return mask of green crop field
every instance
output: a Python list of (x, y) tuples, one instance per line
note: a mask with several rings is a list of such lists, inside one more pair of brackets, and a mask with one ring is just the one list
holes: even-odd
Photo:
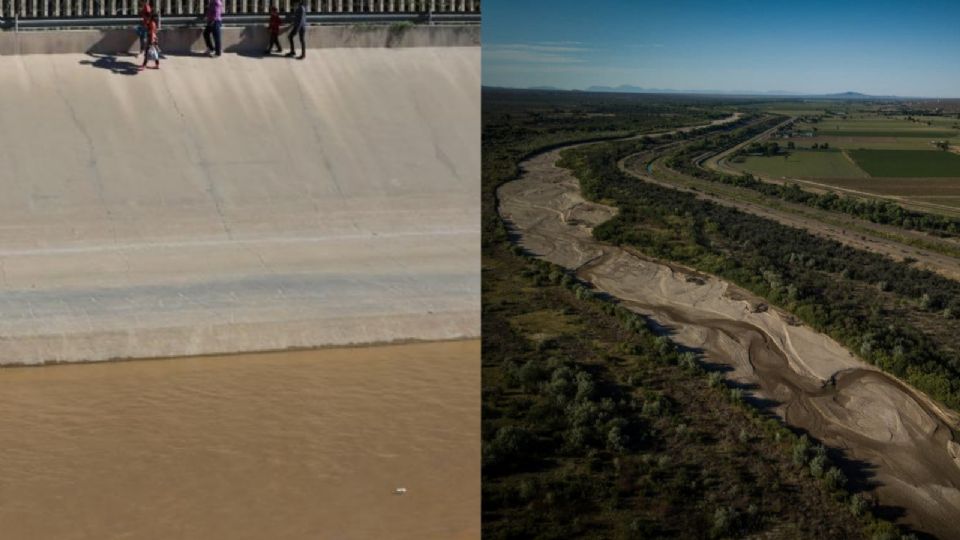
[(879, 177), (960, 177), (960, 155), (938, 150), (852, 150), (848, 152), (860, 167), (872, 176)]
[(820, 127), (816, 133), (820, 136), (849, 137), (907, 137), (933, 139), (941, 139), (957, 137), (959, 133), (955, 130), (943, 129), (933, 129), (929, 128), (923, 129), (881, 129), (877, 128), (869, 129), (825, 129)]
[(795, 150), (787, 156), (773, 156), (769, 157), (757, 156), (747, 156), (742, 163), (730, 162), (731, 165), (745, 171), (773, 177), (801, 177), (820, 178), (843, 177), (864, 177), (868, 176), (840, 151), (829, 151)]
[(816, 135), (822, 137), (858, 137), (913, 138), (940, 139), (955, 137), (960, 133), (955, 127), (956, 121), (952, 119), (940, 118), (934, 120), (926, 118), (918, 121), (911, 121), (903, 117), (856, 116), (842, 119), (834, 118), (827, 118), (815, 123), (809, 123), (801, 122), (796, 124), (797, 131), (815, 131)]
[[(831, 148), (844, 149), (872, 149), (895, 150), (930, 150), (936, 148), (930, 140), (917, 137), (841, 137), (818, 136), (816, 137), (793, 137), (785, 140), (794, 143), (797, 148), (809, 148), (814, 144), (828, 143)], [(782, 140), (776, 140), (782, 145), (787, 144)]]

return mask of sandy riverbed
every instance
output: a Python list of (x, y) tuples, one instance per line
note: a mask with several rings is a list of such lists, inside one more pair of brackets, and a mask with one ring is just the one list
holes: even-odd
[(775, 409), (790, 424), (806, 430), (832, 447), (844, 449), (848, 458), (868, 464), (881, 504), (905, 508), (904, 520), (919, 530), (947, 538), (960, 538), (955, 525), (960, 508), (960, 448), (952, 439), (948, 425), (958, 426), (958, 418), (913, 389), (859, 360), (830, 338), (790, 322), (790, 317), (775, 310), (753, 313), (761, 300), (716, 278), (700, 275), (702, 284), (689, 279), (689, 272), (645, 259), (640, 255), (594, 241), (591, 229), (614, 215), (616, 209), (584, 201), (577, 180), (566, 170), (555, 167), (560, 149), (533, 157), (522, 165), (522, 178), (500, 187), (501, 214), (520, 236), (520, 244), (541, 257), (567, 267), (671, 331), (676, 342), (703, 349), (707, 361), (731, 366), (730, 379), (756, 387), (752, 394), (776, 402)]

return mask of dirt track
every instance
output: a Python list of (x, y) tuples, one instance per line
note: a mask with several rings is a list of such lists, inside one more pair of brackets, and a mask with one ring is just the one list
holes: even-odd
[(881, 504), (905, 508), (904, 521), (919, 530), (947, 538), (960, 538), (955, 522), (960, 509), (960, 445), (951, 440), (950, 426), (958, 426), (958, 416), (895, 379), (860, 361), (836, 342), (803, 326), (793, 326), (788, 316), (775, 310), (753, 313), (760, 299), (715, 278), (703, 275), (702, 284), (688, 279), (688, 272), (646, 259), (626, 250), (597, 242), (591, 235), (592, 228), (615, 215), (616, 209), (583, 200), (578, 183), (568, 170), (555, 167), (560, 148), (534, 157), (521, 164), (522, 176), (499, 189), (500, 212), (526, 249), (547, 260), (577, 270), (577, 274), (668, 329), (679, 344), (702, 349), (708, 362), (730, 366), (729, 379), (753, 389), (752, 396), (772, 401), (774, 410), (790, 424), (803, 429), (829, 446), (844, 450), (848, 463), (863, 462)]

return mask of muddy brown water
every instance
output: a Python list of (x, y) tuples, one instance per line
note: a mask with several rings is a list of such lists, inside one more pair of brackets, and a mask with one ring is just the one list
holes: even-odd
[[(0, 369), (0, 537), (13, 539), (241, 539), (480, 538), (480, 345), (479, 341), (437, 343), (115, 363)], [(393, 493), (398, 486), (408, 489), (404, 496)]]
[(942, 408), (918, 391), (857, 359), (833, 340), (792, 322), (792, 318), (773, 308), (762, 312), (752, 309), (762, 300), (708, 275), (692, 283), (682, 269), (647, 259), (640, 254), (598, 242), (592, 236), (592, 228), (615, 215), (616, 209), (583, 200), (578, 183), (568, 170), (554, 166), (561, 148), (531, 158), (521, 164), (522, 176), (499, 189), (500, 211), (523, 247), (540, 257), (575, 270), (578, 276), (625, 302), (628, 307), (647, 316), (672, 334), (674, 341), (703, 351), (705, 361), (729, 367), (728, 380), (748, 387), (748, 394), (767, 402), (774, 413), (832, 447), (843, 450), (850, 472), (866, 477), (881, 505), (903, 509), (902, 521), (921, 531), (947, 539), (960, 537), (960, 449), (950, 429), (960, 426), (957, 415)]

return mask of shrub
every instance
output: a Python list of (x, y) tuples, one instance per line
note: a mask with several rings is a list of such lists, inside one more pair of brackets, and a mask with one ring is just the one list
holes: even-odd
[(623, 453), (626, 449), (628, 441), (627, 437), (623, 434), (619, 425), (615, 425), (608, 431), (607, 442), (607, 447), (611, 452), (618, 453)]
[(577, 373), (575, 378), (576, 386), (576, 390), (575, 401), (582, 401), (589, 400), (593, 395), (595, 391), (595, 385), (591, 376), (587, 373), (582, 371)]
[(836, 489), (843, 488), (846, 484), (846, 477), (840, 469), (836, 467), (830, 467), (827, 471), (824, 477), (824, 480), (827, 486), (831, 489)]
[(806, 435), (802, 435), (792, 447), (792, 456), (794, 464), (799, 465), (804, 465), (807, 461), (807, 454), (810, 446), (809, 439)]
[(715, 538), (725, 536), (729, 534), (737, 518), (737, 514), (735, 510), (731, 509), (719, 508), (714, 512), (711, 532), (711, 536)]
[(587, 428), (580, 426), (576, 426), (564, 432), (563, 436), (565, 447), (569, 452), (576, 453), (580, 453), (587, 447), (589, 439), (589, 431)]
[(520, 367), (516, 374), (516, 378), (526, 391), (530, 391), (537, 387), (538, 383), (545, 378), (545, 371), (540, 363), (532, 360), (530, 360)]
[(864, 514), (869, 508), (867, 501), (862, 497), (858, 494), (854, 494), (850, 499), (849, 507), (852, 515), (858, 517)]
[(817, 455), (811, 459), (809, 465), (810, 473), (816, 478), (821, 478), (825, 473), (826, 464), (826, 460), (825, 456)]
[(689, 371), (699, 371), (699, 365), (696, 359), (696, 355), (692, 352), (688, 351), (685, 351), (678, 356), (678, 364), (683, 368)]
[(642, 408), (642, 413), (644, 416), (655, 417), (660, 416), (662, 412), (662, 407), (660, 401), (657, 399), (645, 402)]
[(534, 435), (526, 427), (509, 425), (499, 429), (491, 441), (485, 447), (483, 453), (484, 462), (492, 466), (513, 465), (520, 465), (526, 462), (534, 441)]

